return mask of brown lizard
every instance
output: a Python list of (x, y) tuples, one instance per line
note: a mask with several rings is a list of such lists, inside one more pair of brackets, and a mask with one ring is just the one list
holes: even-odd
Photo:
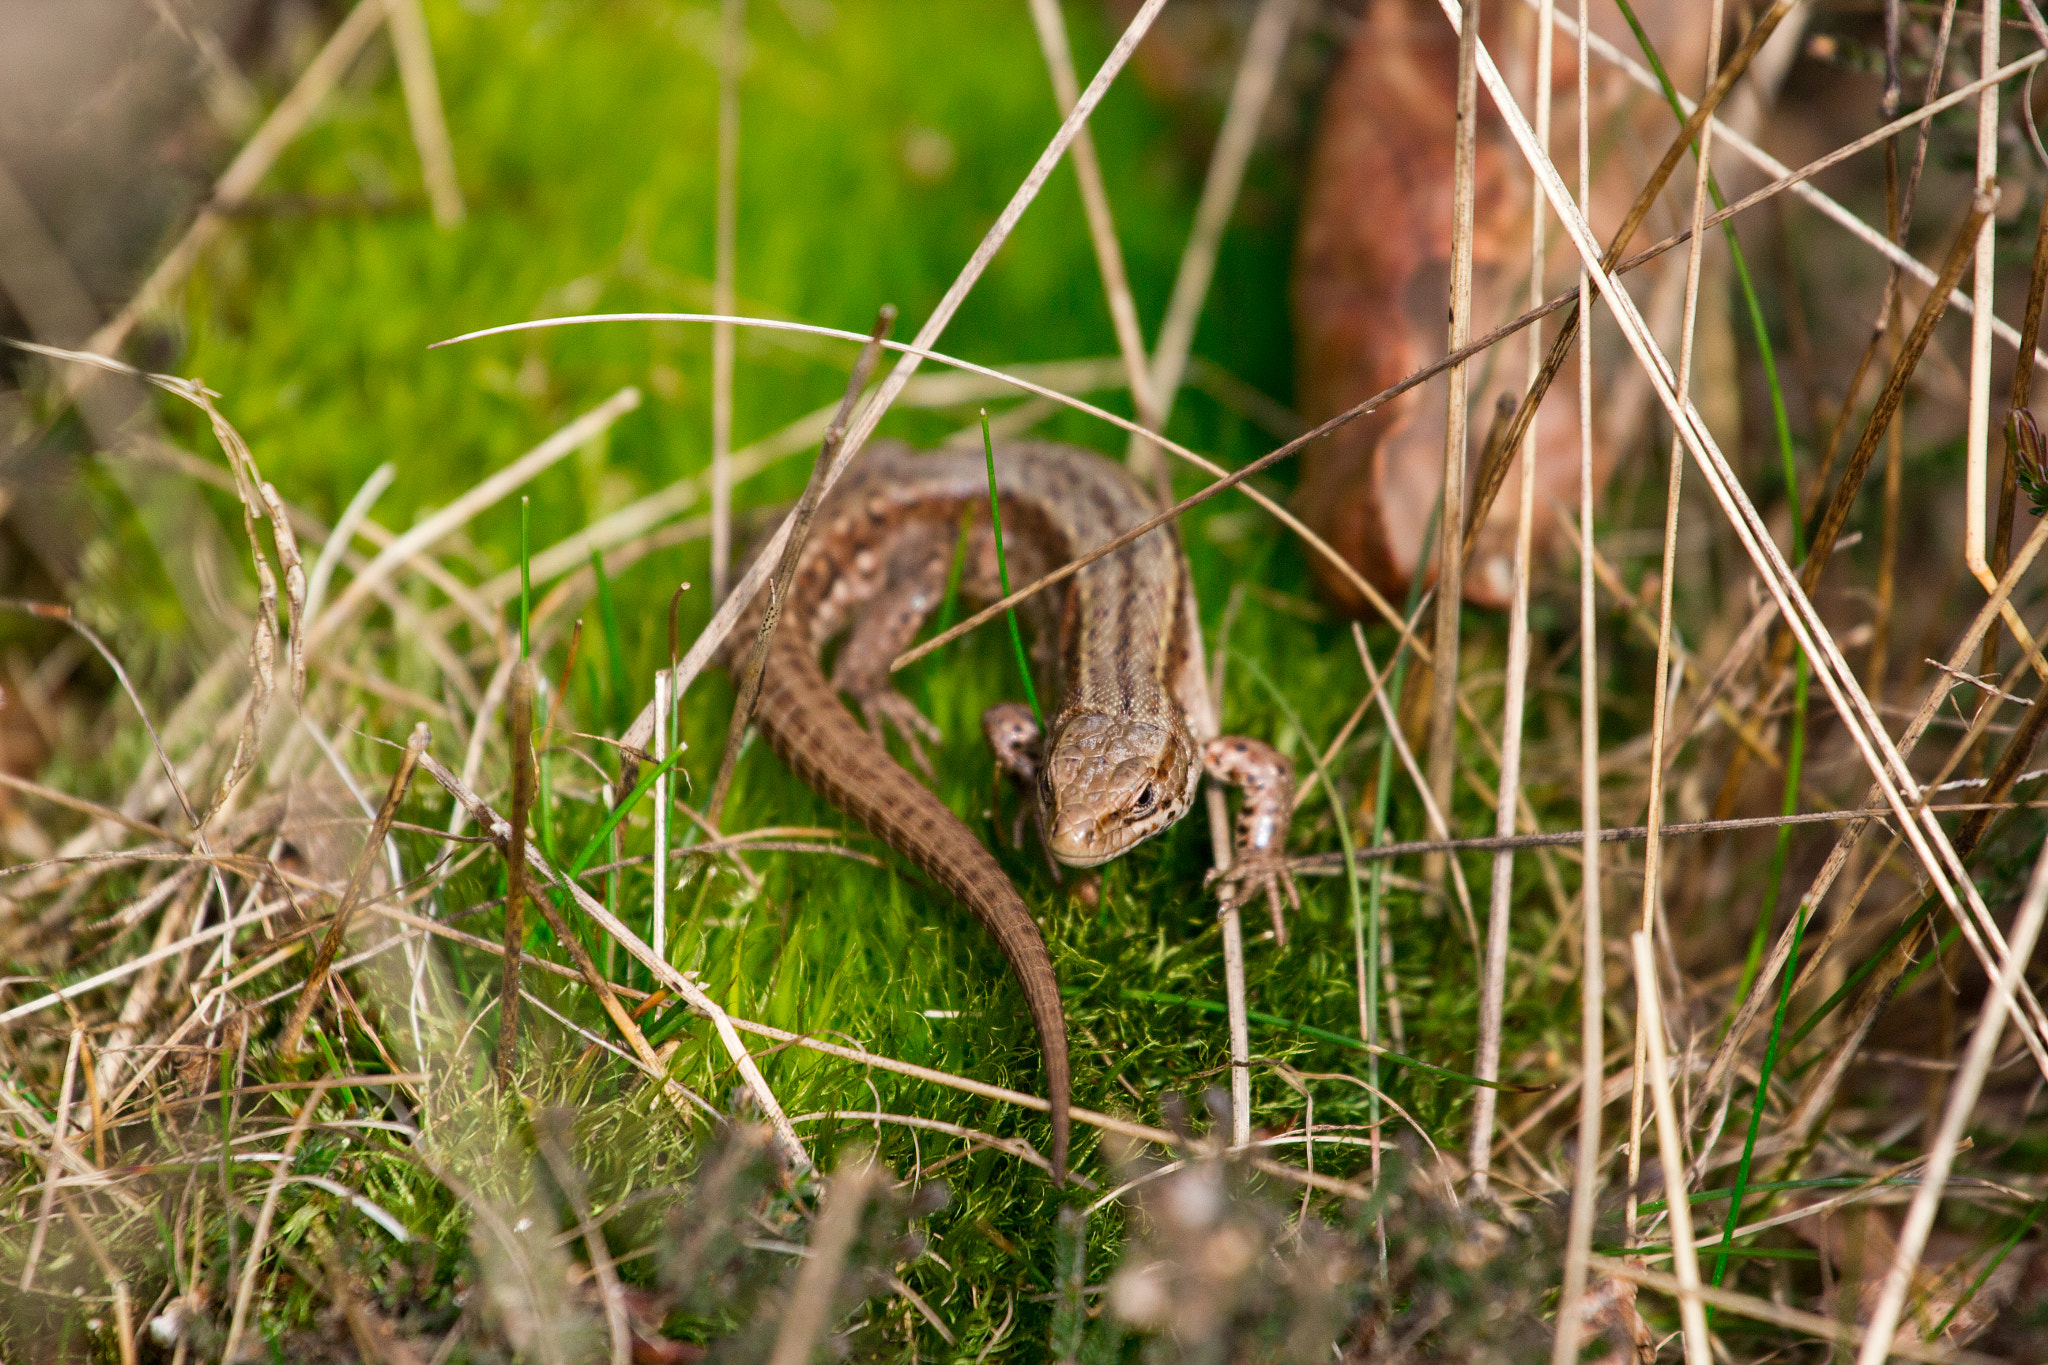
[[(916, 764), (930, 772), (920, 740), (938, 740), (939, 730), (891, 685), (889, 666), (940, 602), (965, 524), (967, 540), (961, 595), (984, 602), (1000, 595), (984, 454), (971, 450), (918, 454), (898, 444), (877, 443), (825, 497), (800, 558), (767, 660), (755, 716), (770, 745), (804, 781), (965, 902), (996, 938), (1025, 994), (1042, 1047), (1052, 1108), (1054, 1178), (1063, 1180), (1069, 1140), (1069, 1074), (1064, 1018), (1050, 956), (1029, 909), (990, 851), (937, 797), (890, 756), (882, 731), (897, 729)], [(1037, 824), (1049, 855), (1068, 867), (1092, 867), (1117, 856), (1186, 815), (1203, 772), (1244, 790), (1231, 868), (1211, 875), (1228, 907), (1265, 893), (1282, 942), (1281, 894), (1299, 904), (1283, 855), (1294, 782), (1290, 761), (1259, 741), (1221, 736), (1202, 664), (1201, 632), (1188, 567), (1176, 536), (1162, 527), (1024, 603), (1054, 703), (1045, 736), (1027, 707), (1008, 702), (984, 714), (984, 729), (1003, 768), (1035, 797)], [(1027, 581), (1096, 547), (1154, 514), (1153, 502), (1121, 464), (1070, 446), (1018, 443), (994, 456), (1006, 554), (1015, 580)], [(729, 638), (725, 664), (738, 670), (761, 620), (759, 603)], [(841, 633), (848, 633), (827, 680), (819, 654)], [(864, 729), (837, 699), (850, 696), (867, 721)]]

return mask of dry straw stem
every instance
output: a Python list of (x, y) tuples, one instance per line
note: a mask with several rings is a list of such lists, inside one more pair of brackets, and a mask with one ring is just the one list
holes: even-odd
[[(1985, 558), (1986, 487), (1991, 389), (1992, 324), (1997, 226), (1991, 221), (1976, 240), (1973, 297), (1979, 305), (1972, 317), (1966, 437), (1964, 556), (1966, 566), (1987, 589), (1996, 580)], [(1998, 91), (1989, 87), (1979, 96), (1976, 125), (1976, 187), (1979, 197), (1996, 195), (1998, 174)], [(2002, 0), (1984, 0), (1980, 30), (1979, 70), (1988, 71), (1997, 67), (2002, 26)]]
[(280, 1056), (297, 1057), (305, 1028), (346, 935), (349, 923), (360, 903), (395, 814), (410, 787), (414, 771), (432, 738), (428, 726), (419, 722), (409, 736), (383, 802), (373, 822), (367, 840), (358, 855), (327, 932), (319, 946), (311, 970), (288, 1019), (278, 1045)]
[(768, 648), (779, 625), (808, 534), (824, 492), (826, 476), (845, 437), (848, 419), (882, 352), (881, 344), (897, 317), (893, 305), (882, 306), (868, 338), (854, 364), (834, 418), (827, 429), (809, 481), (789, 521), (791, 529), (772, 577), (760, 624), (741, 673), (726, 743), (703, 819), (716, 833), (743, 738), (759, 697)]
[[(1660, 826), (1663, 818), (1668, 712), (1673, 689), (1670, 683), (1679, 514), (1682, 501), (1684, 451), (1675, 433), (1669, 451), (1652, 703), (1649, 784), (1644, 857), (1641, 933), (1653, 934), (1662, 887)], [(1710, 197), (1713, 123), (1703, 123), (1696, 158), (1690, 249), (1688, 257), (1676, 391), (1689, 396), (1704, 242), (1703, 223)], [(1634, 1241), (1637, 1182), (1639, 1177), (1646, 1058), (1645, 1011), (1638, 1010), (1627, 1149), (1628, 1155), (1626, 1218), (1630, 1240)], [(1711, 86), (1716, 78), (1723, 17), (1722, 0), (1712, 0), (1708, 29), (1706, 81)], [(1665, 1161), (1677, 1160), (1681, 1174), (1684, 1160), (1673, 1147)], [(1688, 1357), (1692, 1354), (1692, 1334), (1687, 1332)]]
[(1935, 1219), (1954, 1158), (1998, 1046), (2019, 984), (2048, 912), (2048, 849), (2044, 849), (2036, 864), (2013, 927), (2010, 954), (1982, 1008), (1961, 1067), (1954, 1080), (1939, 1128), (1930, 1145), (1930, 1160), (1909, 1209), (1871, 1317), (1869, 1331), (1858, 1357), (1858, 1365), (1882, 1365)]
[[(185, 233), (160, 262), (129, 302), (85, 342), (84, 350), (109, 356), (118, 349), (143, 315), (162, 305), (193, 267), (228, 215), (245, 201), (370, 38), (385, 15), (385, 0), (360, 0), (216, 182), (212, 194)], [(75, 377), (69, 389), (75, 396), (84, 380)]]
[[(1465, 525), (1465, 476), (1468, 440), (1467, 371), (1462, 362), (1448, 371), (1446, 432), (1440, 493), (1436, 602), (1430, 675), (1432, 687), (1429, 735), (1429, 789), (1438, 807), (1450, 813), (1456, 764), (1455, 751), (1464, 552), (1453, 529)], [(1455, 352), (1469, 341), (1471, 329), (1477, 109), (1476, 59), (1479, 41), (1480, 0), (1462, 0), (1462, 20), (1458, 27), (1448, 336), (1447, 351)], [(1446, 860), (1432, 854), (1425, 862), (1424, 880), (1441, 888)], [(1502, 440), (1502, 450), (1519, 447), (1518, 433), (1509, 432)]]
[[(1603, 1003), (1605, 958), (1597, 831), (1599, 824), (1597, 629), (1593, 592), (1591, 349), (1580, 347), (1578, 422), (1581, 459), (1580, 522), (1580, 804), (1584, 841), (1581, 848), (1580, 1081), (1576, 1155), (1551, 1365), (1574, 1365), (1579, 1356), (1588, 1265), (1601, 1163), (1602, 1076), (1604, 1067)], [(1591, 232), (1581, 213), (1591, 209), (1587, 0), (1579, 0), (1576, 121), (1579, 198), (1576, 206), (1531, 130), (1518, 122), (1498, 74), (1488, 57), (1489, 91), (1519, 137), (1526, 157), (1582, 259), (1578, 285), (1582, 303), (1602, 270), (1593, 261)], [(1544, 365), (1553, 375), (1561, 354), (1554, 348)]]
[[(1818, 1340), (1853, 1345), (1869, 1340), (1865, 1329), (1832, 1318), (1783, 1306), (1763, 1299), (1703, 1284), (1695, 1291), (1702, 1302), (1723, 1312), (1798, 1332)], [(1675, 1277), (1647, 1269), (1632, 1260), (1593, 1256), (1590, 1263), (1600, 1273), (1678, 1297), (1684, 1292)], [(1939, 1365), (1999, 1365), (1992, 1357), (1928, 1345), (1908, 1339), (1891, 1343), (1891, 1354), (1904, 1359)]]
[[(1513, 837), (1516, 811), (1521, 799), (1521, 760), (1530, 646), (1528, 608), (1533, 531), (1533, 509), (1536, 444), (1532, 434), (1523, 441), (1516, 533), (1496, 805), (1496, 834)], [(1508, 941), (1511, 924), (1513, 851), (1497, 851), (1492, 871), (1475, 1071), (1482, 1080), (1498, 1080)], [(1547, 6), (1540, 10), (1532, 68), (1536, 140), (1547, 149), (1550, 141), (1554, 32)], [(1488, 1087), (1476, 1091), (1467, 1156), (1475, 1189), (1487, 1189), (1497, 1099)], [(1533, 308), (1541, 305), (1545, 270), (1545, 219), (1531, 186), (1530, 302)], [(1487, 437), (1482, 462), (1509, 459), (1506, 436), (1514, 405), (1504, 394)], [(1533, 383), (1541, 368), (1540, 325), (1528, 338), (1526, 383)]]
[(466, 215), (438, 81), (431, 42), (421, 0), (383, 0), (386, 7), (413, 138), (422, 162), (423, 175), (435, 222), (445, 230), (460, 225)]
[[(1680, 1308), (1686, 1365), (1711, 1365), (1713, 1356), (1698, 1292), (1701, 1282), (1694, 1244), (1684, 1148), (1670, 1084), (1665, 1047), (1666, 1028), (1659, 1000), (1655, 966), (1649, 933), (1639, 929), (1630, 936), (1637, 993), (1638, 1035), (1645, 1043), (1639, 1054), (1645, 1057), (1658, 1134), (1660, 1163), (1664, 1171), (1674, 1263), (1680, 1288)], [(1629, 1138), (1632, 1148), (1638, 1140), (1633, 1131)]]

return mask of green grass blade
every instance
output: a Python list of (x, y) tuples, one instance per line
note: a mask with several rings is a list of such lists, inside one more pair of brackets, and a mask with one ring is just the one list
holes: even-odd
[[(1002, 593), (1006, 598), (1011, 592), (1002, 532), (992, 441), (985, 407), (980, 413), (987, 467), (991, 518)], [(1006, 613), (1010, 637), (1029, 706), (1042, 734), (1046, 723), (1035, 689), (1015, 610), (1013, 606)]]

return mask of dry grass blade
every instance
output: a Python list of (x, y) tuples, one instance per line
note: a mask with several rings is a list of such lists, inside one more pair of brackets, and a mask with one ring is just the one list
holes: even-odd
[(260, 1207), (237, 1289), (230, 1323), (220, 1358), (224, 1361), (238, 1360), (236, 1349), (245, 1331), (257, 1279), (281, 1194), (292, 1168), (296, 1154), (314, 1115), (335, 1083), (329, 1078), (315, 1083), (295, 1118)]
[(618, 418), (640, 406), (641, 392), (630, 385), (560, 429), (525, 454), (483, 480), (393, 540), (350, 583), (314, 625), (306, 645), (312, 649), (327, 640), (383, 581), (483, 510), (496, 503), (608, 429)]
[(355, 863), (328, 930), (317, 951), (313, 965), (279, 1040), (278, 1052), (285, 1057), (296, 1056), (311, 1013), (326, 985), (328, 974), (345, 939), (347, 928), (362, 898), (397, 809), (409, 789), (414, 771), (431, 740), (431, 732), (422, 722), (411, 732), (385, 797)]
[(25, 1293), (33, 1288), (34, 1282), (59, 1186), (59, 1171), (63, 1164), (60, 1154), (68, 1149), (72, 1095), (84, 1034), (76, 1029), (71, 1035), (61, 1076), (56, 1115), (51, 1131), (52, 1151), (48, 1162), (41, 1200), (18, 1287)]
[[(1446, 425), (1437, 540), (1436, 607), (1429, 672), (1432, 686), (1428, 746), (1428, 781), (1436, 805), (1449, 817), (1457, 761), (1456, 732), (1465, 549), (1454, 529), (1465, 525), (1465, 486), (1468, 445), (1467, 367), (1461, 363), (1448, 372)], [(1456, 352), (1469, 340), (1471, 329), (1478, 96), (1476, 67), (1480, 20), (1480, 0), (1463, 0), (1458, 33), (1452, 199), (1452, 228), (1447, 351)], [(1433, 854), (1425, 861), (1425, 880), (1441, 888), (1446, 862)], [(1502, 450), (1520, 448), (1520, 433), (1510, 428), (1501, 441)]]
[(726, 743), (703, 819), (715, 831), (718, 827), (743, 737), (759, 697), (768, 648), (781, 621), (783, 608), (832, 466), (846, 434), (848, 419), (882, 352), (881, 343), (895, 322), (896, 309), (886, 304), (879, 311), (868, 341), (858, 355), (834, 418), (825, 435), (811, 477), (787, 524), (791, 528), (769, 584), (767, 600), (756, 636), (748, 652), (739, 682)]
[[(1685, 1178), (1687, 1165), (1671, 1088), (1665, 1049), (1665, 1026), (1659, 1000), (1655, 967), (1649, 933), (1639, 929), (1630, 936), (1637, 994), (1638, 1034), (1644, 1041), (1650, 1092), (1653, 1098), (1659, 1143), (1659, 1157), (1665, 1178), (1674, 1261), (1681, 1292), (1680, 1302), (1686, 1365), (1711, 1365), (1713, 1355), (1698, 1294), (1701, 1283), (1693, 1239), (1689, 1192)], [(1638, 1141), (1632, 1132), (1631, 1145)]]
[[(1084, 211), (1133, 405), (1141, 425), (1157, 429), (1165, 424), (1153, 392), (1146, 347), (1092, 136), (1085, 127), (1076, 136), (1070, 150), (1082, 196)], [(1062, 117), (1070, 114), (1080, 95), (1063, 13), (1057, 0), (1031, 0), (1031, 15), (1047, 64)]]

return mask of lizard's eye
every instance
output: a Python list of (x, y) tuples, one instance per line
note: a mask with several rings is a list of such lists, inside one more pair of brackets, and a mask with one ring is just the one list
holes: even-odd
[(1148, 814), (1153, 808), (1156, 802), (1156, 795), (1155, 788), (1148, 784), (1139, 793), (1131, 807), (1133, 814), (1140, 815)]

